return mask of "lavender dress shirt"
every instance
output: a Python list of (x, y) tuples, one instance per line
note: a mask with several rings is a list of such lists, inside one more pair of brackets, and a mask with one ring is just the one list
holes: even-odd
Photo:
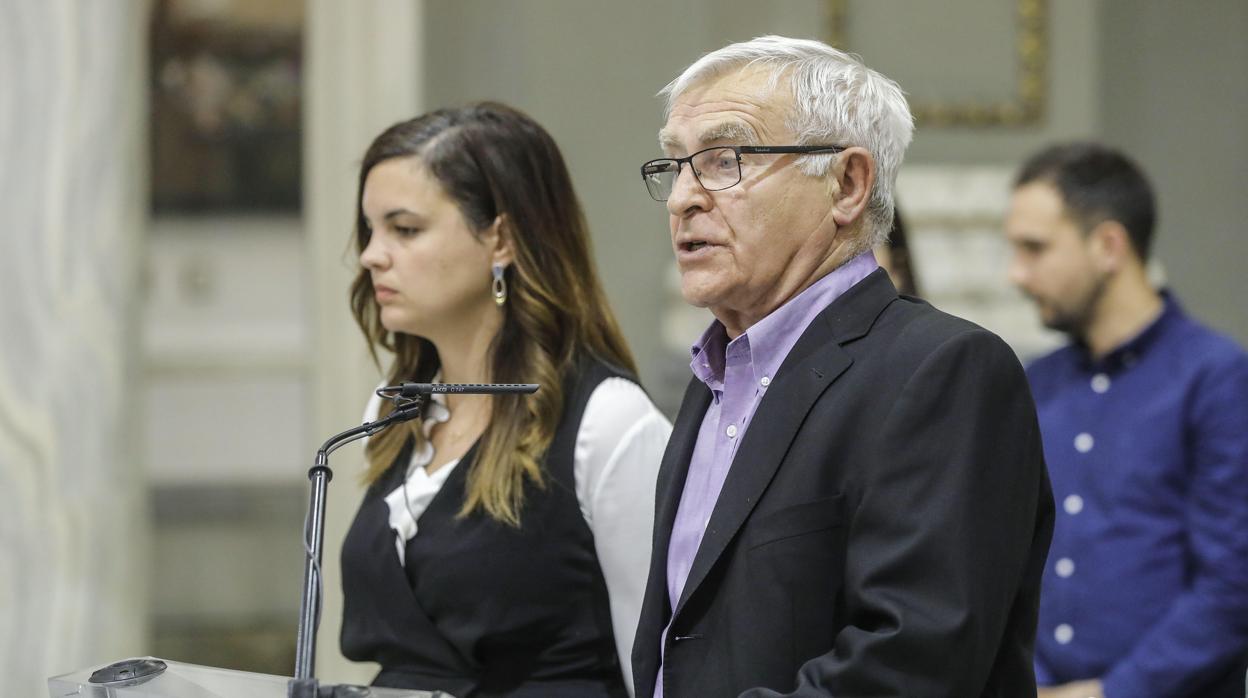
[[(677, 605), (737, 449), (764, 394), (787, 355), (815, 317), (837, 298), (879, 267), (873, 255), (869, 250), (832, 271), (729, 342), (723, 324), (715, 320), (692, 347), (691, 371), (712, 391), (712, 399), (701, 424), (666, 554), (669, 603), (672, 609)], [(654, 697), (663, 698), (662, 670), (660, 666)], [(670, 626), (664, 629), (660, 647), (665, 648)]]

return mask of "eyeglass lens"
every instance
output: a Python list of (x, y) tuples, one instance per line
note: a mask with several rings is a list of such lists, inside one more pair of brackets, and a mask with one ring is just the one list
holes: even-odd
[[(731, 147), (707, 149), (694, 154), (691, 161), (694, 173), (703, 188), (709, 191), (715, 191), (731, 187), (739, 182), (741, 178), (740, 164), (736, 153)], [(659, 201), (666, 201), (670, 196), (679, 173), (681, 163), (674, 159), (661, 159), (647, 163), (643, 168), (643, 178), (652, 197)]]

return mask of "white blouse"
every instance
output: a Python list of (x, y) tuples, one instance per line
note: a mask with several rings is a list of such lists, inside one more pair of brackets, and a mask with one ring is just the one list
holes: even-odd
[[(599, 384), (588, 400), (577, 435), (574, 453), (575, 488), (580, 510), (593, 535), (596, 552), (607, 586), (617, 650), (628, 689), (632, 693), (631, 652), (649, 568), (657, 472), (672, 426), (638, 385), (626, 379), (612, 377)], [(391, 528), (395, 530), (398, 561), (404, 565), (406, 542), (417, 534), (419, 518), (460, 460), (448, 462), (429, 476), (424, 467), (433, 460), (433, 446), (427, 441), (424, 448), (412, 454), (407, 481), (386, 496)], [(442, 394), (434, 394), (423, 428), (427, 437), (436, 423), (446, 422), (450, 415)], [(382, 399), (374, 395), (366, 407), (364, 422), (376, 420)]]

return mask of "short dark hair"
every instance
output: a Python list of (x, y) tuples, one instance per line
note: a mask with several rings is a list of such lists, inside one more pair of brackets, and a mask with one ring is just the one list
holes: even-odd
[(1048, 182), (1056, 187), (1070, 216), (1087, 232), (1101, 222), (1113, 220), (1123, 225), (1127, 231), (1131, 244), (1141, 261), (1147, 261), (1150, 253), (1156, 217), (1156, 207), (1153, 189), (1141, 168), (1123, 153), (1100, 144), (1076, 142), (1050, 146), (1032, 156), (1022, 167), (1014, 182), (1015, 189), (1034, 182)]

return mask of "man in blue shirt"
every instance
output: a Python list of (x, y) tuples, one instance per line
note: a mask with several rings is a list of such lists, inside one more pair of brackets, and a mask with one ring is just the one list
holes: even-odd
[(1154, 194), (1140, 169), (1120, 153), (1093, 144), (1068, 144), (1045, 149), (1025, 164), (1017, 178), (1004, 229), (1014, 251), (1010, 279), (1034, 301), (1045, 325), (1070, 335), (1071, 343), (1028, 367), (1057, 509), (1055, 530), (1043, 578), (1035, 662), (1040, 697), (1244, 696), (1244, 660), (1248, 653), (1248, 356), (1237, 344), (1188, 317), (1172, 294), (1155, 289), (1145, 273), (1155, 219)]

